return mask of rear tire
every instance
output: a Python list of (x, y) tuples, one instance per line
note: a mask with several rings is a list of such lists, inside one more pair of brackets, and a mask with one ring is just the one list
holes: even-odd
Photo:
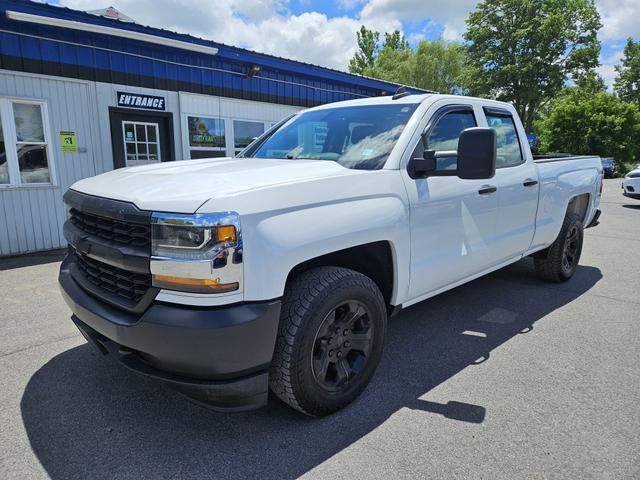
[(319, 267), (303, 273), (288, 284), (284, 293), (279, 331), (272, 363), (270, 369), (270, 386), (273, 393), (290, 406), (310, 416), (320, 416), (330, 414), (346, 406), (358, 397), (370, 381), (381, 358), (386, 327), (387, 314), (384, 299), (377, 286), (370, 278), (352, 270), (336, 267)]
[(576, 271), (582, 250), (584, 229), (582, 221), (580, 216), (574, 213), (568, 213), (565, 218), (560, 233), (552, 245), (547, 249), (545, 257), (534, 259), (534, 263), (537, 274), (543, 279), (552, 282), (559, 283), (564, 282), (570, 279)]

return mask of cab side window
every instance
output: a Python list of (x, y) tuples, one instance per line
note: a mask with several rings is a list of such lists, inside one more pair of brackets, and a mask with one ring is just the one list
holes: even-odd
[[(418, 157), (423, 155), (424, 150), (445, 151), (457, 151), (459, 137), (463, 130), (477, 126), (473, 110), (468, 110), (453, 110), (441, 116), (423, 138), (423, 142), (419, 143), (414, 155)], [(438, 165), (438, 170), (454, 169), (457, 168), (457, 158), (454, 156), (444, 158), (437, 159)]]
[(475, 119), (472, 111), (452, 111), (441, 117), (430, 131), (425, 139), (426, 149), (438, 151), (450, 151), (457, 150), (459, 136), (462, 131), (467, 128), (476, 127)]
[(503, 168), (516, 166), (524, 163), (524, 160), (518, 134), (515, 125), (513, 118), (510, 113), (495, 112), (489, 109), (485, 109), (488, 126), (496, 130), (497, 136), (497, 147), (496, 168)]

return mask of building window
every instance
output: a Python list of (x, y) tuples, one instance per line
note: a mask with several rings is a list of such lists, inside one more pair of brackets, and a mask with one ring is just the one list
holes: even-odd
[(151, 123), (128, 121), (122, 121), (124, 141), (126, 166), (133, 166), (144, 165), (152, 163), (156, 163), (161, 162), (158, 126), (158, 123)]
[(49, 185), (53, 183), (50, 161), (50, 147), (45, 120), (44, 103), (38, 102), (0, 99), (0, 186), (41, 185)]
[(190, 154), (190, 159), (217, 157), (221, 157), (226, 156), (225, 139), (225, 124), (224, 119), (198, 116), (188, 116), (187, 121), (188, 127)]
[(237, 154), (248, 145), (257, 137), (263, 134), (265, 130), (264, 123), (260, 122), (238, 120), (234, 120), (233, 123), (234, 145), (234, 152)]

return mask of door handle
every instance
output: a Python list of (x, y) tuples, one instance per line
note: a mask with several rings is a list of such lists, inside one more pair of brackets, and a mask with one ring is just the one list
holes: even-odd
[(493, 193), (497, 191), (497, 187), (489, 185), (483, 185), (478, 191), (479, 194), (482, 195), (489, 194)]
[(533, 179), (528, 178), (523, 182), (523, 186), (527, 187), (531, 187), (537, 185), (538, 183), (538, 181)]

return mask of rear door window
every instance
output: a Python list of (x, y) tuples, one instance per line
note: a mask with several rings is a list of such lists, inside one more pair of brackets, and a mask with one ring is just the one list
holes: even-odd
[(496, 130), (497, 136), (497, 147), (496, 168), (503, 168), (516, 166), (524, 163), (524, 160), (520, 143), (514, 120), (511, 114), (506, 111), (495, 111), (492, 109), (485, 109), (488, 126)]

